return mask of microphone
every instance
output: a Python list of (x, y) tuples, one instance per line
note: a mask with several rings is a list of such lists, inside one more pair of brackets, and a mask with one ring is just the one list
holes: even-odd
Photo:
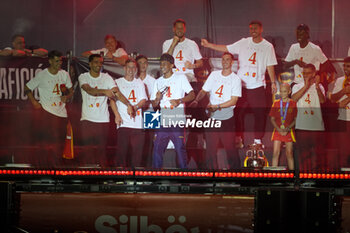
[(164, 89), (160, 91), (163, 96), (169, 89), (169, 87), (167, 86), (163, 88)]
[(69, 92), (65, 84), (60, 84), (60, 90), (62, 94), (62, 96), (64, 96), (68, 95)]

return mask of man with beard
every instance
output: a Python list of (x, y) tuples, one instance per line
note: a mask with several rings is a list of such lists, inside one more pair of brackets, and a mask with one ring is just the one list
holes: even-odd
[[(25, 91), (34, 108), (34, 128), (36, 142), (42, 151), (37, 154), (38, 158), (34, 158), (36, 164), (43, 167), (59, 165), (63, 150), (66, 133), (67, 117), (66, 103), (73, 95), (72, 83), (68, 73), (61, 69), (62, 61), (62, 53), (54, 50), (48, 54), (49, 63), (49, 67), (40, 72), (31, 80), (25, 85)], [(37, 88), (38, 88), (40, 99), (38, 102), (34, 97), (32, 91)], [(67, 95), (64, 95), (62, 89), (63, 86), (68, 89)], [(49, 145), (52, 149), (51, 153), (46, 149)]]
[(81, 90), (82, 98), (81, 131), (81, 138), (82, 142), (85, 147), (92, 146), (97, 147), (97, 151), (95, 152), (87, 147), (85, 157), (86, 155), (85, 163), (91, 162), (91, 163), (96, 164), (107, 165), (106, 149), (107, 137), (109, 129), (109, 120), (110, 122), (108, 107), (108, 100), (112, 101), (110, 105), (115, 117), (115, 123), (118, 125), (121, 121), (120, 115), (116, 107), (114, 98), (116, 97), (126, 105), (128, 106), (128, 114), (133, 117), (134, 111), (132, 106), (119, 90), (111, 76), (106, 73), (101, 73), (101, 69), (103, 64), (103, 58), (98, 54), (92, 54), (89, 58), (90, 71), (82, 74), (78, 77)]
[(237, 105), (238, 115), (236, 119), (236, 128), (237, 134), (240, 134), (236, 141), (239, 147), (243, 147), (242, 139), (243, 135), (244, 117), (247, 108), (250, 107), (254, 116), (254, 144), (258, 144), (262, 145), (262, 139), (265, 129), (266, 117), (265, 110), (267, 106), (265, 88), (266, 84), (265, 79), (265, 73), (267, 69), (271, 82), (271, 90), (273, 95), (277, 91), (275, 79), (275, 74), (274, 67), (277, 63), (274, 49), (272, 44), (267, 41), (262, 37), (263, 27), (261, 21), (252, 21), (249, 25), (249, 30), (251, 37), (244, 38), (230, 45), (218, 45), (210, 43), (205, 39), (202, 39), (202, 46), (218, 51), (224, 52), (228, 52), (232, 54), (238, 54), (239, 65), (238, 74), (243, 83), (242, 96)]
[(173, 28), (174, 36), (172, 39), (166, 40), (163, 44), (162, 52), (167, 53), (173, 56), (175, 60), (175, 67), (174, 72), (177, 73), (185, 74), (189, 81), (190, 82), (195, 82), (196, 80), (194, 73), (194, 69), (202, 67), (203, 63), (201, 54), (197, 45), (194, 41), (189, 39), (185, 37), (186, 29), (186, 22), (182, 19), (177, 19), (173, 24)]

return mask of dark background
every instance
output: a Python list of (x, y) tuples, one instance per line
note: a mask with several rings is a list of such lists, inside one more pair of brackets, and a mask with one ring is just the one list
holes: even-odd
[[(38, 45), (49, 50), (58, 49), (64, 52), (70, 49), (74, 51), (75, 55), (79, 55), (84, 51), (92, 49), (102, 48), (104, 44), (103, 39), (106, 34), (114, 34), (128, 53), (135, 52), (143, 53), (150, 57), (159, 57), (163, 41), (172, 37), (172, 22), (177, 18), (183, 18), (187, 23), (187, 37), (196, 40), (205, 37), (216, 43), (228, 44), (248, 35), (248, 25), (251, 20), (256, 19), (261, 20), (264, 25), (264, 37), (274, 44), (277, 56), (285, 57), (291, 44), (296, 42), (295, 37), (295, 27), (301, 23), (309, 24), (311, 31), (311, 40), (320, 45), (328, 57), (339, 58), (346, 56), (349, 46), (350, 31), (348, 25), (350, 4), (350, 0), (247, 0), (243, 1), (223, 0), (148, 0), (144, 1), (134, 0), (123, 1), (117, 0), (13, 0), (0, 2), (1, 16), (1, 22), (0, 49), (11, 45), (10, 41), (13, 34), (19, 33), (25, 36), (27, 45)], [(205, 49), (201, 48), (201, 52), (205, 56), (217, 55)], [(332, 43), (332, 22), (334, 23), (334, 47)], [(334, 15), (334, 22), (332, 17), (332, 11)]]

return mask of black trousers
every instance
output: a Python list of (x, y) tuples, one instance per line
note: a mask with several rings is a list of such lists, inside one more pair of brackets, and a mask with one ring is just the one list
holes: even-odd
[(235, 145), (234, 118), (229, 119), (220, 121), (222, 122), (221, 128), (217, 129), (210, 129), (206, 130), (205, 134), (206, 140), (206, 159), (207, 169), (218, 169), (217, 156), (217, 151), (220, 141), (226, 151), (228, 164), (231, 169), (237, 168), (241, 168), (240, 158), (237, 150)]
[(81, 165), (94, 164), (98, 164), (102, 166), (107, 166), (108, 164), (107, 160), (106, 151), (107, 138), (109, 130), (109, 123), (99, 123), (83, 120), (81, 123), (80, 138), (83, 148), (82, 153), (77, 156), (79, 160)]
[(67, 122), (67, 118), (58, 117), (50, 113), (43, 109), (34, 110), (32, 117), (33, 117), (33, 127), (32, 131), (33, 132), (33, 144), (39, 147), (39, 151), (29, 159), (33, 166), (45, 168), (52, 167), (59, 167), (62, 163), (63, 159), (62, 158), (66, 133)]
[(253, 126), (255, 138), (258, 139), (262, 139), (265, 131), (267, 105), (266, 107), (266, 93), (264, 87), (260, 87), (255, 89), (250, 89), (242, 88), (242, 97), (238, 101), (237, 106), (235, 110), (235, 121), (237, 136), (243, 137), (244, 132), (245, 116), (248, 109), (252, 111), (254, 118)]
[(143, 165), (142, 162), (145, 134), (143, 129), (139, 129), (127, 128), (122, 127), (117, 130), (118, 143), (117, 154), (115, 158), (115, 163), (117, 166), (128, 167), (139, 167)]
[(325, 135), (324, 131), (296, 130), (296, 151), (297, 157), (296, 162), (300, 161), (299, 162), (299, 167), (300, 171), (308, 171), (312, 170), (316, 171), (317, 170), (324, 171), (327, 167), (326, 154), (324, 149), (325, 141)]

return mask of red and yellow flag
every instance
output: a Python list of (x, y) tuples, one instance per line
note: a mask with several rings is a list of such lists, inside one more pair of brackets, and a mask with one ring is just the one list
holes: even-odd
[(63, 154), (63, 158), (68, 159), (74, 159), (73, 141), (73, 133), (72, 126), (69, 120), (67, 124), (67, 129), (65, 143)]

